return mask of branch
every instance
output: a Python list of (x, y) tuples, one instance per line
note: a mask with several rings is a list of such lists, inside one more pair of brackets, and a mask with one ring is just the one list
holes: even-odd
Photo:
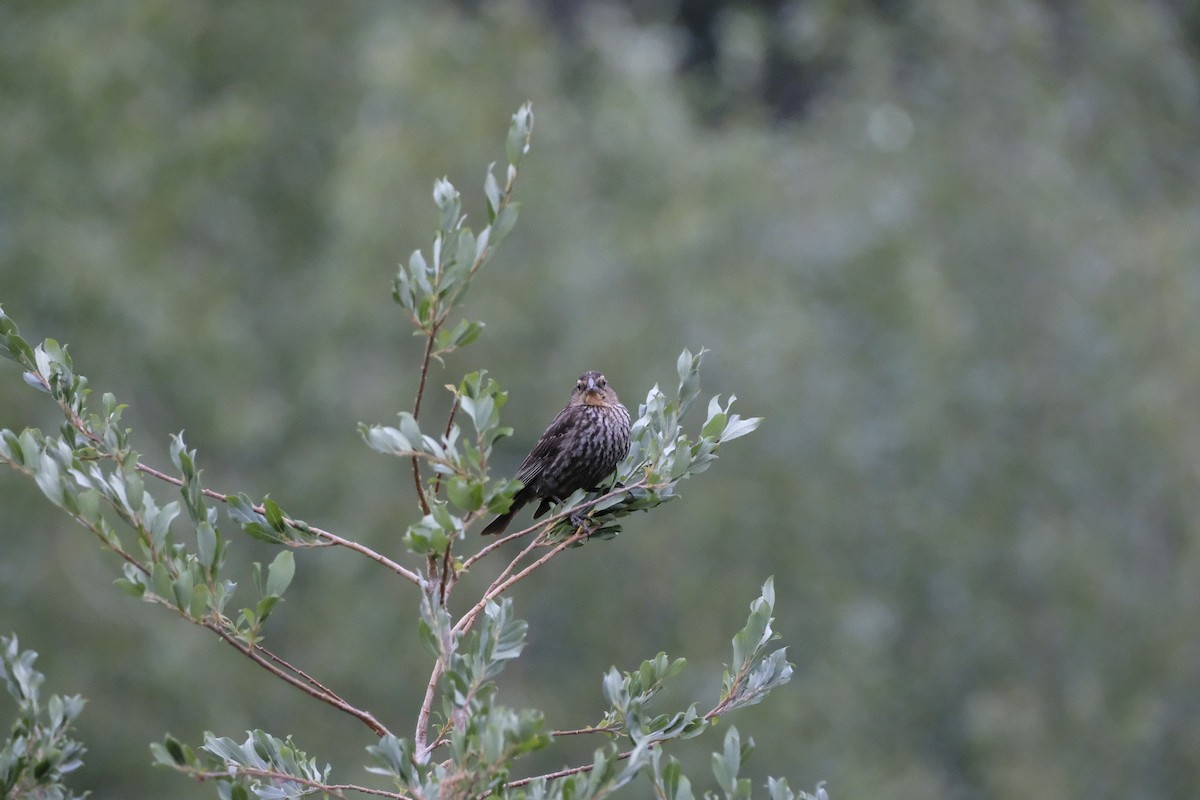
[(587, 533), (581, 526), (579, 530), (556, 545), (552, 550), (524, 569), (506, 580), (496, 583), (486, 591), (478, 603), (467, 612), (452, 629), (455, 634), (461, 634), (469, 630), (474, 621), (485, 608), (488, 602), (501, 594), (513, 585), (526, 577), (573, 544), (587, 537)]
[[(360, 554), (380, 564), (414, 584), (420, 587), (422, 580), (419, 575), (366, 546), (352, 540), (346, 539), (330, 532), (285, 516), (283, 521), (288, 527), (310, 533), (332, 545), (344, 547)], [(138, 462), (136, 467), (139, 471), (178, 487), (183, 487), (183, 480)], [(222, 503), (228, 503), (228, 495), (205, 488), (200, 489), (204, 496)], [(252, 509), (260, 514), (266, 512), (262, 505), (255, 505)], [(298, 543), (292, 546), (305, 546)]]
[[(228, 632), (218, 619), (194, 619), (181, 608), (165, 599), (152, 594), (143, 597), (170, 609), (189, 622), (208, 629), (264, 669), (315, 698), (360, 720), (380, 736), (387, 734), (387, 729), (371, 714), (350, 704), (316, 679), (265, 648), (244, 643)], [(103, 546), (115, 553), (123, 560), (148, 575), (150, 571), (129, 553), (106, 538), (98, 527), (81, 515), (69, 512), (70, 516), (100, 539)], [(149, 469), (149, 474), (160, 476), (174, 483), (179, 481)], [(11, 464), (24, 473), (28, 470)]]
[(482, 548), (476, 553), (464, 561), (461, 570), (465, 572), (478, 561), (489, 553), (508, 542), (515, 540), (586, 509), (591, 508), (605, 500), (631, 490), (641, 488), (648, 488), (652, 487), (644, 478), (632, 484), (615, 488), (604, 494), (581, 503), (571, 508), (562, 510), (543, 520), (535, 523), (524, 529), (501, 537)]
[[(477, 603), (454, 625), (453, 633), (460, 635), (466, 632), (490, 601), (545, 564), (568, 547), (586, 537), (586, 532), (581, 529), (555, 546), (552, 550), (515, 575), (511, 574), (517, 563), (540, 544), (536, 537), (518, 554), (492, 583)], [(579, 505), (561, 511), (521, 531), (505, 536), (483, 548), (464, 562), (461, 572), (465, 572), (483, 556), (505, 543), (519, 538), (539, 529), (545, 529), (559, 520), (577, 513), (582, 509), (587, 509), (614, 495), (648, 485), (644, 479), (628, 486), (613, 490)], [(438, 683), (444, 671), (444, 665), (439, 657), (434, 665), (419, 712), (414, 738), (416, 757), (422, 764), (438, 743), (428, 744), (428, 725)]]
[[(380, 737), (390, 734), (389, 730), (369, 712), (354, 706), (300, 670), (292, 668), (287, 662), (260, 646), (246, 644), (230, 634), (219, 624), (211, 620), (195, 620), (181, 614), (184, 618), (210, 630), (222, 640), (274, 675), (320, 701), (361, 721)], [(276, 665), (286, 665), (286, 669)], [(260, 651), (267, 656), (260, 655)]]
[(611, 726), (587, 727), (584, 728), (569, 730), (556, 730), (551, 732), (551, 736), (558, 737), (581, 735), (596, 733), (619, 733), (621, 729), (619, 726)]
[[(412, 415), (414, 420), (418, 420), (425, 388), (428, 370), (432, 355), (436, 335), (440, 326), (440, 322), (435, 322), (428, 332), (425, 349), (421, 364), (419, 382), (414, 402)], [(425, 493), (421, 476), (419, 460), (417, 456), (412, 457), (412, 471), (418, 499), (423, 514), (430, 514), (430, 508)]]
[(425, 763), (434, 747), (427, 745), (427, 733), (428, 725), (437, 685), (444, 671), (443, 659), (439, 656), (435, 662), (418, 715), (417, 725), (414, 735), (414, 750), (416, 763)]
[[(592, 771), (595, 764), (588, 764), (576, 767), (568, 768), (551, 773), (510, 781), (505, 784), (505, 788), (515, 788), (527, 785), (539, 780), (552, 780)], [(633, 750), (617, 754), (616, 760), (626, 760), (632, 756)]]
[[(391, 560), (367, 547), (354, 541), (345, 539), (315, 526), (311, 526), (294, 519), (285, 517), (283, 523), (297, 530), (305, 530), (333, 545), (341, 546), (361, 554), (381, 564), (415, 585), (420, 586), (423, 580), (416, 573)], [(58, 404), (65, 414), (70, 425), (97, 446), (97, 450), (109, 458), (116, 458), (115, 454), (110, 453), (105, 449), (103, 439), (90, 429), (86, 421), (67, 404), (60, 400)], [(178, 487), (184, 486), (182, 480), (140, 462), (136, 464), (136, 470)], [(201, 488), (202, 495), (225, 504), (228, 504), (228, 496), (206, 488)], [(32, 373), (47, 392), (51, 391), (50, 383), (37, 371)], [(266, 513), (262, 505), (252, 507), (258, 513)]]
[(296, 783), (342, 800), (346, 800), (345, 792), (354, 792), (399, 800), (413, 800), (412, 796), (389, 791), (351, 784), (331, 785), (276, 770), (240, 765), (231, 770), (201, 770), (183, 765), (174, 765), (175, 769), (199, 782), (214, 780), (228, 780), (240, 776), (247, 776), (282, 782)]

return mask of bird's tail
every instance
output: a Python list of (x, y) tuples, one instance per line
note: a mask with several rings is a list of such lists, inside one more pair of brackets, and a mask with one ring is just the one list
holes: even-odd
[(502, 533), (507, 527), (516, 513), (517, 509), (515, 507), (498, 516), (487, 525), (482, 531), (482, 535), (490, 535)]

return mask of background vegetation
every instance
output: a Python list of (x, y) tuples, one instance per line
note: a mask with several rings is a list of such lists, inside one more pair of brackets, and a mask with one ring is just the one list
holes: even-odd
[[(833, 797), (1178, 797), (1200, 785), (1200, 421), (1200, 23), (1187, 3), (1005, 0), (719, 4), (706, 25), (685, 13), (699, 4), (481, 3), (12, 3), (0, 8), (0, 300), (28, 339), (60, 338), (97, 391), (116, 391), (148, 459), (167, 465), (168, 432), (185, 428), (213, 489), (273, 494), (293, 514), (394, 551), (415, 507), (405, 466), (363, 448), (354, 424), (387, 419), (413, 395), (419, 353), (388, 293), (396, 262), (426, 242), (431, 175), (475, 187), (513, 108), (529, 97), (538, 109), (538, 137), (521, 174), (522, 221), (469, 300), (485, 337), (449, 365), (445, 382), (485, 364), (510, 389), (513, 467), (585, 368), (602, 368), (630, 406), (656, 381), (670, 385), (679, 348), (706, 346), (706, 391), (737, 392), (743, 411), (767, 416), (763, 434), (686, 488), (684, 500), (532, 578), (515, 595), (532, 641), (501, 683), (506, 704), (543, 706), (552, 728), (601, 714), (600, 675), (665, 649), (692, 662), (681, 679), (713, 675), (764, 576), (775, 574), (778, 624), (797, 668), (792, 684), (736, 721), (760, 743), (744, 774), (785, 774), (802, 787), (826, 779)], [(18, 475), (0, 477), (0, 629), (35, 651), (52, 690), (89, 697), (76, 735), (90, 750), (74, 782), (97, 797), (212, 795), (149, 765), (149, 740), (262, 727), (275, 731), (333, 730), (340, 764), (362, 764), (362, 734), (344, 718), (305, 703), (212, 639), (112, 590), (113, 564)], [(359, 558), (307, 553), (271, 639), (369, 708), (416, 709), (426, 675), (405, 588)], [(0, 427), (56, 427), (55, 413), (11, 365), (0, 367)], [(269, 548), (238, 538), (233, 546), (269, 562)]]

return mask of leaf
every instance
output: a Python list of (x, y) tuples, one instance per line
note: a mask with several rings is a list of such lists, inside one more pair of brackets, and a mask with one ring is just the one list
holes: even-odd
[(360, 422), (359, 427), (360, 433), (368, 446), (377, 451), (389, 455), (414, 453), (414, 446), (397, 428), (379, 425), (368, 426)]
[(525, 102), (513, 116), (506, 142), (506, 157), (510, 166), (514, 167), (518, 166), (524, 154), (528, 152), (530, 139), (534, 120), (531, 103)]
[(407, 740), (399, 739), (390, 733), (381, 738), (378, 744), (369, 746), (366, 749), (378, 766), (369, 766), (365, 768), (368, 772), (388, 776), (394, 776), (406, 783), (411, 783), (414, 777), (414, 761), (412, 744)]
[[(442, 231), (450, 231), (455, 229), (461, 217), (461, 198), (460, 194), (450, 181), (444, 177), (435, 181), (433, 193), (434, 200), (441, 213), (439, 226)], [(435, 255), (435, 262), (439, 260)]]
[(285, 534), (287, 530), (287, 526), (285, 521), (285, 517), (279, 505), (268, 496), (264, 498), (263, 504), (265, 517), (269, 525), (276, 531), (281, 534)]
[(143, 596), (145, 592), (145, 586), (141, 583), (132, 581), (126, 578), (119, 578), (114, 581), (115, 585), (124, 592), (135, 598), (139, 598)]
[(206, 521), (201, 521), (196, 525), (197, 543), (197, 554), (200, 562), (207, 570), (212, 568), (218, 547), (218, 534), (215, 528)]
[(694, 356), (689, 350), (684, 349), (677, 360), (677, 373), (679, 378), (678, 401), (678, 413), (680, 417), (686, 414), (690, 409), (699, 395), (700, 389), (699, 371), (703, 357), (707, 350), (703, 348)]
[(502, 200), (501, 190), (494, 174), (495, 161), (488, 165), (485, 177), (484, 187), (484, 191), (487, 203), (488, 219), (489, 224), (493, 222), (499, 209), (500, 209)]
[(483, 506), (484, 490), (484, 484), (455, 476), (449, 480), (446, 486), (448, 499), (457, 506), (467, 512), (473, 511)]
[(517, 222), (519, 210), (519, 204), (515, 202), (510, 202), (499, 211), (495, 220), (492, 224), (492, 232), (490, 236), (493, 247), (497, 246), (511, 231)]
[(266, 584), (266, 595), (281, 597), (292, 581), (295, 571), (295, 565), (293, 556), (290, 550), (284, 550), (277, 554), (269, 566)]
[(49, 393), (50, 389), (45, 384), (39, 375), (31, 371), (23, 372), (23, 378), (27, 384), (44, 393)]

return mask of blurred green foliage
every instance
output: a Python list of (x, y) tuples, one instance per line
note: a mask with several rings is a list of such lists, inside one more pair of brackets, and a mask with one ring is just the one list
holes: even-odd
[[(475, 186), (512, 109), (528, 97), (538, 108), (538, 142), (521, 175), (522, 220), (467, 302), (485, 335), (432, 380), (435, 388), (483, 365), (508, 388), (512, 467), (565, 399), (563, 385), (585, 368), (602, 368), (629, 405), (670, 374), (679, 348), (707, 346), (706, 391), (736, 392), (770, 433), (614, 541), (581, 549), (516, 591), (516, 612), (531, 624), (525, 657), (504, 674), (505, 703), (543, 707), (550, 727), (573, 727), (601, 715), (603, 673), (664, 650), (692, 662), (680, 681), (712, 674), (749, 597), (767, 573), (776, 575), (778, 627), (798, 668), (793, 683), (737, 720), (760, 744), (741, 774), (828, 781), (832, 797), (1180, 797), (1200, 784), (1200, 491), (1200, 59), (1171, 3), (910, 0), (903, 14), (881, 15), (831, 0), (796, 2), (770, 25), (743, 6), (723, 15), (717, 74), (728, 110), (715, 123), (696, 108), (707, 87), (677, 77), (678, 35), (603, 4), (585, 5), (568, 40), (526, 2), (481, 3), (471, 13), (437, 3), (274, 4), (137, 1), (0, 6), (0, 300), (30, 340), (58, 337), (97, 391), (116, 391), (150, 463), (168, 464), (169, 433), (185, 428), (213, 489), (272, 495), (292, 513), (394, 553), (416, 512), (407, 470), (364, 449), (354, 424), (389, 418), (412, 396), (420, 354), (389, 294), (396, 263), (426, 241), (432, 175)], [(114, 564), (16, 474), (1, 478), (0, 627), (37, 651), (50, 684), (90, 699), (76, 731), (89, 756), (71, 782), (97, 797), (212, 795), (148, 764), (147, 741), (256, 728), (341, 735), (335, 764), (362, 764), (363, 732), (331, 712), (304, 703), (200, 631), (183, 628), (113, 589)], [(403, 586), (350, 554), (300, 553), (296, 585), (273, 617), (273, 641), (362, 705), (413, 713), (427, 673)], [(779, 125), (739, 83), (762, 69), (766, 35), (837, 66), (803, 116)], [(0, 367), (0, 427), (55, 426), (55, 414), (9, 364)], [(266, 563), (270, 547), (241, 537), (230, 546)], [(708, 744), (696, 746), (692, 775), (707, 773)], [(486, 211), (473, 195), (465, 209), (478, 224)]]

